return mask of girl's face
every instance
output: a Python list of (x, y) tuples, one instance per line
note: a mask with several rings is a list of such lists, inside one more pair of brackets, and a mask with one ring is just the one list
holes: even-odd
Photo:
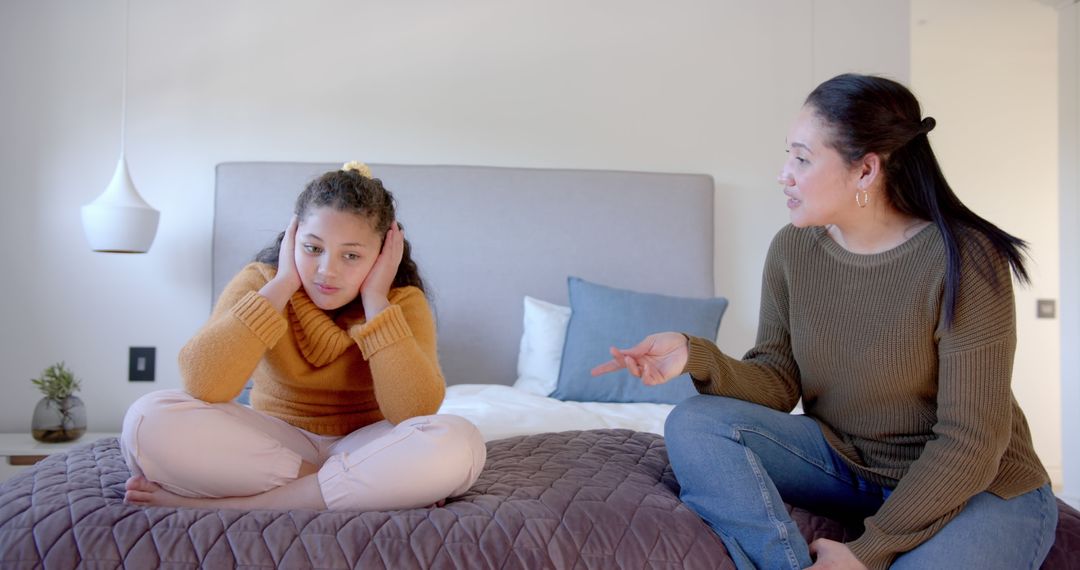
[(304, 290), (319, 308), (327, 311), (338, 309), (351, 302), (359, 295), (361, 286), (374, 264), (380, 251), (382, 240), (366, 217), (353, 213), (343, 212), (327, 207), (319, 207), (310, 210), (298, 223), (294, 254), (295, 262)]
[(815, 114), (812, 107), (804, 106), (792, 126), (787, 139), (787, 158), (778, 179), (786, 196), (792, 224), (797, 227), (820, 226), (831, 224), (841, 224), (859, 208), (854, 199), (858, 190), (859, 170), (849, 166), (838, 152), (825, 144), (829, 133), (827, 128)]

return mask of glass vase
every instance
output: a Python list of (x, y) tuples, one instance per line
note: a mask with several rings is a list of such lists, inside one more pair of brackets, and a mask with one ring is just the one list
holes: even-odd
[(85, 433), (87, 424), (85, 406), (79, 398), (74, 396), (69, 396), (61, 401), (45, 397), (39, 401), (34, 410), (32, 421), (32, 435), (36, 440), (47, 443), (58, 443), (76, 440)]

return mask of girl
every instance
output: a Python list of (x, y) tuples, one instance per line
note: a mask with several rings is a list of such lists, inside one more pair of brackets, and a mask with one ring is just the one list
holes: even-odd
[[(647, 384), (658, 384), (688, 371), (702, 394), (677, 405), (665, 425), (666, 442), (683, 500), (720, 535), (739, 569), (810, 568), (823, 568), (1038, 568), (1053, 543), (1057, 513), (1047, 474), (1034, 451), (1028, 426), (1010, 388), (1016, 330), (1010, 268), (1024, 281), (1023, 242), (965, 208), (946, 182), (927, 139), (935, 119), (922, 117), (917, 99), (899, 83), (876, 77), (843, 74), (820, 85), (809, 96), (787, 137), (788, 155), (779, 179), (793, 222), (775, 236), (766, 260), (757, 343), (741, 360), (725, 355), (710, 341), (674, 333), (653, 334), (629, 350), (612, 349), (612, 360), (593, 369), (596, 375), (624, 367)], [(808, 546), (780, 500), (822, 513), (863, 522), (864, 533), (847, 545), (821, 539)], [(801, 396), (806, 415), (789, 415)]]
[[(485, 460), (485, 445), (477, 428), (461, 417), (435, 414), (444, 398), (445, 384), (437, 359), (434, 322), (409, 245), (395, 219), (393, 197), (361, 163), (350, 163), (311, 182), (297, 199), (294, 217), (275, 245), (261, 252), (224, 290), (207, 324), (180, 351), (179, 362), (185, 389), (146, 394), (132, 405), (125, 417), (120, 445), (133, 475), (127, 482), (126, 501), (137, 504), (252, 509), (402, 509), (429, 505), (465, 492), (476, 480)], [(253, 379), (250, 408), (233, 402), (249, 378)]]

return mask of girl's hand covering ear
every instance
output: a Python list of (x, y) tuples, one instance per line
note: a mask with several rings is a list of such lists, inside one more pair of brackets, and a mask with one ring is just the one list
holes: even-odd
[(370, 319), (388, 305), (387, 298), (402, 259), (404, 250), (404, 241), (403, 232), (394, 220), (386, 234), (382, 248), (375, 262), (360, 288), (361, 297), (364, 304), (366, 317)]
[(284, 284), (287, 284), (290, 294), (298, 290), (302, 286), (302, 282), (297, 269), (297, 265), (295, 259), (296, 252), (295, 251), (296, 235), (298, 227), (298, 218), (294, 215), (286, 229), (280, 246), (277, 275), (273, 278)]

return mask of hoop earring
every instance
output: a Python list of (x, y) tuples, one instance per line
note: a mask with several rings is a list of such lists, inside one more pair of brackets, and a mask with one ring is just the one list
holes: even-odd
[[(869, 194), (867, 190), (863, 190), (856, 193), (855, 198), (857, 205), (861, 208), (865, 208), (869, 202)], [(861, 194), (861, 199), (859, 198)]]

